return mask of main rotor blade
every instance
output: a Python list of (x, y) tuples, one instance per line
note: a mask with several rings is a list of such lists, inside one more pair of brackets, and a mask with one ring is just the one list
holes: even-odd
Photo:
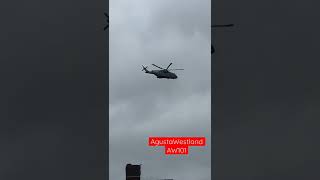
[(210, 27), (231, 27), (235, 25), (233, 24), (227, 24), (223, 25), (213, 25)]
[(185, 70), (183, 69), (167, 69), (170, 70)]
[(158, 68), (162, 69), (164, 69), (154, 64), (151, 64), (154, 66)]
[(172, 64), (171, 62), (166, 69), (168, 69)]

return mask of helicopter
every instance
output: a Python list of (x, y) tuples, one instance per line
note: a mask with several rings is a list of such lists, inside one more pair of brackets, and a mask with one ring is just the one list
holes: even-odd
[(149, 71), (147, 68), (149, 67), (147, 65), (146, 67), (142, 65), (142, 71), (145, 71), (145, 73), (152, 74), (154, 74), (157, 78), (162, 79), (176, 79), (178, 78), (176, 74), (172, 72), (169, 71), (176, 70), (185, 70), (183, 69), (169, 69), (169, 68), (172, 64), (171, 62), (167, 67), (166, 69), (165, 69), (154, 64), (151, 64), (154, 66), (162, 70), (153, 70)]
[[(211, 28), (222, 27), (232, 27), (235, 25), (233, 24), (224, 24), (222, 25), (212, 25)], [(215, 49), (213, 45), (211, 45), (211, 53), (212, 55), (215, 51)]]

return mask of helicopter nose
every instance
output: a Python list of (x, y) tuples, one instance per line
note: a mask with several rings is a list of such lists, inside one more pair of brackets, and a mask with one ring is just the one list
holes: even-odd
[(177, 79), (177, 75), (174, 74), (173, 77), (175, 79)]

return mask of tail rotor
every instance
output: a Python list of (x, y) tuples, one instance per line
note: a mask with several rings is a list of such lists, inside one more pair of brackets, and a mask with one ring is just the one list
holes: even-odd
[(146, 67), (142, 65), (142, 69), (143, 67), (142, 71), (148, 72), (147, 68), (149, 67), (147, 65)]

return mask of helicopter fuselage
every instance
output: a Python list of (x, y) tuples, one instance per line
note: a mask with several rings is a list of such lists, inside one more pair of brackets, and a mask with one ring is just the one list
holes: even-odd
[(162, 70), (150, 70), (150, 71), (146, 68), (149, 66), (146, 66), (146, 67), (142, 65), (142, 71), (145, 71), (145, 73), (152, 74), (156, 76), (157, 78), (162, 79), (176, 79), (178, 78), (176, 74), (170, 71), (173, 70), (184, 70), (182, 69), (169, 69), (169, 67), (173, 64), (171, 63), (166, 67), (168, 68), (163, 68), (158, 66), (154, 64), (151, 64), (154, 66)]
[(146, 71), (146, 73), (153, 74), (158, 78), (173, 79), (177, 79), (177, 75), (176, 74), (166, 70), (153, 70), (149, 71)]

